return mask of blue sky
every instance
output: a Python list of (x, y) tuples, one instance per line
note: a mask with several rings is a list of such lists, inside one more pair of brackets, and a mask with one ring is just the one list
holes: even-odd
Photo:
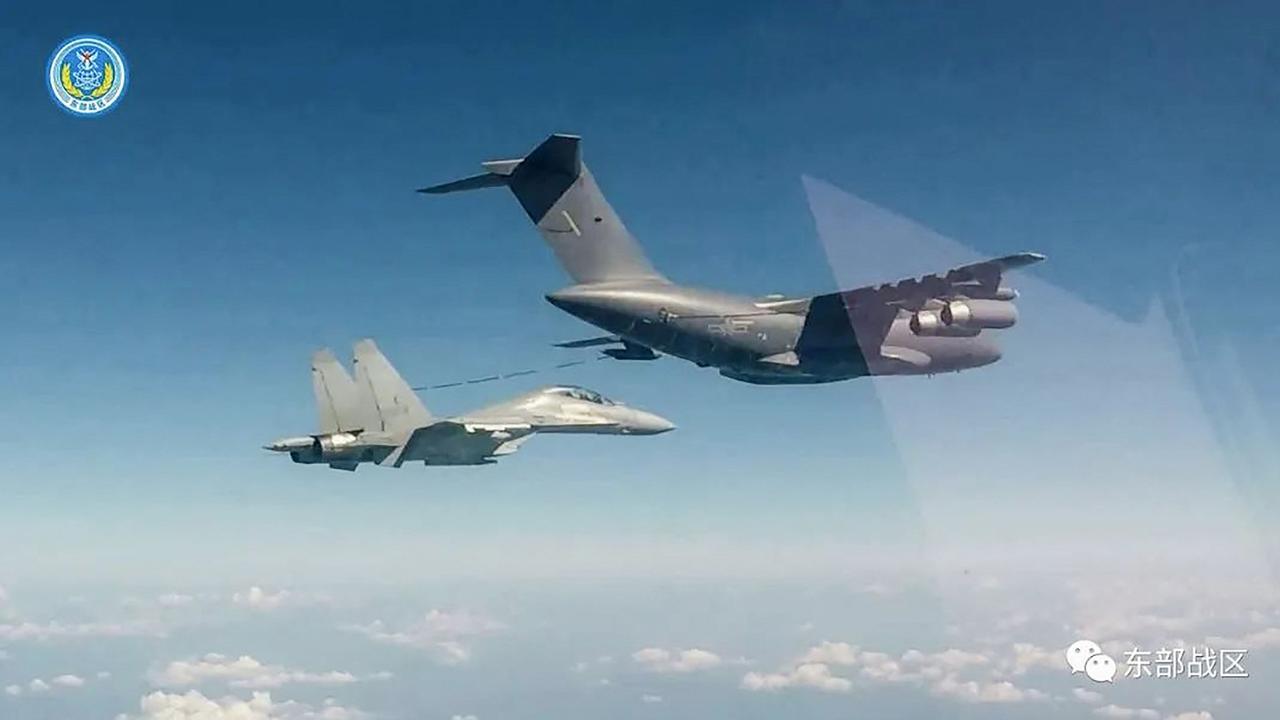
[[(9, 291), (8, 352), (0, 363), (0, 582), (17, 607), (11, 618), (52, 623), (66, 609), (47, 599), (95, 597), (94, 613), (114, 618), (121, 595), (196, 598), (179, 609), (235, 606), (230, 598), (252, 586), (338, 597), (299, 613), (193, 629), (187, 645), (173, 641), (191, 618), (147, 617), (167, 628), (106, 668), (108, 653), (97, 638), (1, 642), (0, 684), (54, 676), (64, 653), (103, 652), (102, 669), (130, 682), (97, 699), (108, 713), (134, 712), (147, 666), (211, 652), (276, 656), (303, 666), (316, 629), (528, 597), (479, 610), (505, 629), (482, 634), (506, 663), (535, 652), (528, 648), (568, 632), (555, 651), (583, 662), (648, 646), (718, 645), (726, 682), (694, 683), (692, 704), (766, 713), (736, 683), (826, 639), (901, 651), (945, 647), (951, 614), (969, 615), (966, 584), (953, 596), (949, 577), (988, 564), (987, 572), (1078, 571), (1090, 562), (1171, 562), (1170, 527), (1236, 561), (1231, 569), (1271, 584), (1279, 549), (1274, 446), (1280, 333), (1269, 301), (1280, 227), (1280, 14), (1266, 4), (1235, 4), (1230, 13), (1185, 3), (250, 3), (184, 8), (167, 2), (8, 7), (0, 11), (0, 275)], [(412, 189), (473, 172), (480, 160), (517, 156), (554, 130), (583, 135), (585, 157), (615, 207), (664, 273), (680, 281), (755, 294), (804, 294), (946, 266), (957, 253), (988, 255), (1033, 249), (1051, 257), (1023, 279), (1023, 323), (1008, 334), (1008, 356), (998, 366), (936, 380), (759, 389), (672, 360), (619, 366), (602, 361), (531, 379), (581, 384), (657, 412), (681, 426), (658, 438), (540, 438), (496, 468), (348, 475), (288, 464), (257, 449), (265, 439), (307, 431), (313, 422), (305, 358), (324, 344), (340, 351), (371, 335), (412, 382), (426, 385), (579, 358), (549, 345), (592, 330), (555, 310), (541, 296), (566, 282), (516, 203), (500, 191), (426, 199)], [(537, 614), (546, 578), (576, 577), (567, 607), (629, 608), (633, 596), (679, 596), (670, 584), (710, 577), (777, 588), (686, 625), (646, 610), (633, 635), (565, 629), (574, 612)], [(48, 53), (67, 35), (90, 31), (113, 39), (130, 60), (131, 87), (118, 108), (103, 119), (65, 115), (48, 98), (42, 75)], [(536, 678), (507, 692), (508, 704), (466, 709), (466, 697), (483, 697), (475, 677), (454, 686), (461, 708), (484, 719), (588, 706)], [(874, 638), (875, 622), (848, 623), (840, 611), (868, 585), (924, 583), (889, 623), (903, 635)], [(458, 412), (527, 389), (523, 383), (492, 384), (427, 394), (437, 413)], [(931, 692), (875, 694), (873, 705), (891, 716), (913, 717), (940, 701)], [(839, 714), (849, 699), (769, 695), (774, 709)], [(383, 714), (405, 713), (401, 690), (364, 689), (349, 701)], [(779, 588), (838, 581), (834, 595), (790, 615), (797, 601)], [(277, 626), (268, 643), (211, 642), (219, 635)], [(940, 234), (907, 242), (889, 211)], [(1213, 554), (1170, 573), (1205, 583)], [(364, 647), (365, 673), (385, 669), (384, 643)], [(0, 715), (43, 717), (25, 693)], [(1086, 552), (1068, 528), (1080, 514), (1094, 541)], [(1120, 531), (1145, 553), (1114, 553)], [(465, 589), (448, 593), (422, 585), (456, 578)], [(1248, 628), (1199, 627), (1207, 635), (1247, 635)], [(1232, 689), (1227, 707), (1248, 708), (1249, 693)], [(399, 687), (438, 665), (395, 673)], [(590, 708), (620, 713), (611, 695)], [(1152, 705), (1142, 694), (1122, 698), (1133, 707)], [(782, 635), (811, 622), (817, 634)]]

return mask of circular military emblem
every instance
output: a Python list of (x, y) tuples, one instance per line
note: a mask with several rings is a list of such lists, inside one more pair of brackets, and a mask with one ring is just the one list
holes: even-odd
[(60, 44), (50, 58), (47, 76), (51, 96), (57, 105), (71, 114), (81, 116), (96, 116), (106, 113), (117, 105), (127, 88), (128, 71), (123, 55), (110, 41), (96, 36), (84, 35), (71, 38)]

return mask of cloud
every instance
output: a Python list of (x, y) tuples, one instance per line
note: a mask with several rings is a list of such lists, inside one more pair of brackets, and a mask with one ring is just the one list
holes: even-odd
[[(348, 672), (335, 671), (321, 672), (312, 672), (265, 664), (245, 654), (235, 659), (217, 654), (207, 654), (202, 659), (172, 661), (163, 670), (150, 674), (151, 682), (156, 686), (174, 688), (198, 685), (210, 681), (226, 681), (231, 687), (253, 689), (277, 688), (289, 684), (337, 685), (354, 683), (361, 679)], [(369, 677), (379, 679), (389, 676), (383, 673)]]
[(857, 648), (847, 643), (824, 641), (819, 645), (809, 649), (800, 659), (799, 663), (821, 663), (847, 666), (857, 663), (858, 652)]
[(85, 680), (78, 676), (71, 674), (65, 674), (56, 677), (51, 680), (51, 684), (62, 687), (83, 687), (85, 684)]
[(938, 680), (949, 674), (969, 668), (982, 667), (991, 664), (990, 659), (982, 654), (956, 649), (948, 649), (940, 652), (926, 653), (916, 650), (908, 650), (897, 658), (885, 653), (862, 650), (845, 642), (825, 642), (809, 649), (798, 659), (797, 664), (816, 663), (849, 667), (858, 666), (860, 676), (875, 682), (901, 682), (925, 679)]
[(1007, 681), (989, 682), (971, 681), (958, 681), (954, 675), (947, 675), (932, 686), (930, 691), (937, 695), (972, 703), (1014, 703), (1049, 699), (1047, 695), (1037, 690), (1020, 688)]
[(295, 600), (295, 596), (289, 590), (283, 590), (273, 593), (264, 590), (258, 586), (252, 586), (248, 590), (234, 593), (232, 597), (232, 603), (239, 606), (262, 611), (268, 611), (277, 609)]
[(1213, 716), (1209, 711), (1205, 711), (1186, 712), (1166, 717), (1166, 720), (1213, 720)]
[(310, 606), (332, 604), (333, 600), (328, 595), (316, 593), (299, 592), (283, 589), (273, 592), (256, 585), (245, 590), (232, 593), (231, 600), (233, 605), (256, 611), (273, 611), (285, 607), (305, 607)]
[(347, 625), (340, 629), (361, 634), (376, 642), (431, 651), (435, 653), (439, 661), (448, 665), (462, 664), (470, 660), (470, 648), (461, 641), (467, 638), (490, 634), (505, 629), (505, 625), (493, 619), (466, 611), (451, 612), (432, 609), (419, 620), (401, 629), (391, 629), (379, 619), (365, 625)]
[(887, 584), (882, 582), (872, 582), (862, 587), (860, 592), (879, 597), (886, 597), (895, 593), (895, 589)]
[(922, 677), (935, 680), (946, 676), (951, 673), (969, 668), (989, 665), (991, 661), (984, 655), (957, 649), (948, 649), (941, 652), (927, 654), (914, 650), (909, 650), (903, 654), (901, 660), (902, 664), (916, 668)]
[(764, 691), (773, 692), (795, 687), (809, 688), (832, 693), (846, 693), (852, 691), (853, 683), (846, 678), (834, 676), (828, 664), (811, 662), (801, 664), (786, 672), (765, 674), (753, 672), (747, 673), (743, 678), (739, 686), (746, 690), (756, 692)]
[(642, 694), (641, 699), (642, 703), (649, 704), (655, 704), (663, 702), (663, 697), (658, 695), (650, 694)]
[(1088, 704), (1097, 704), (1103, 702), (1103, 696), (1099, 693), (1081, 688), (1073, 688), (1072, 695), (1081, 702)]
[(11, 641), (22, 641), (29, 640), (44, 641), (56, 639), (98, 637), (162, 637), (166, 634), (163, 629), (153, 623), (143, 621), (122, 623), (63, 623), (56, 620), (46, 623), (23, 622), (12, 624), (0, 624), (0, 640)]
[(164, 607), (180, 607), (189, 605), (195, 602), (195, 597), (191, 595), (178, 593), (168, 593), (158, 597), (156, 600), (157, 604)]
[(602, 655), (593, 660), (589, 660), (579, 661), (571, 667), (572, 671), (579, 674), (587, 672), (597, 667), (606, 666), (613, 664), (614, 660), (612, 656)]
[(478, 720), (477, 716), (472, 714), (462, 715), (455, 714), (451, 716), (451, 720)]
[(30, 694), (43, 694), (52, 692), (60, 688), (80, 688), (86, 686), (86, 680), (78, 675), (70, 674), (63, 674), (47, 680), (40, 678), (31, 679), (26, 685), (12, 684), (4, 687), (4, 694), (13, 697), (21, 696), (25, 693)]
[(1274, 648), (1280, 648), (1280, 627), (1268, 627), (1237, 637), (1213, 637), (1207, 638), (1206, 643), (1211, 646), (1219, 648), (1238, 649), (1246, 649), (1252, 651)]
[(249, 700), (232, 697), (215, 700), (193, 690), (184, 694), (152, 693), (145, 696), (139, 701), (140, 715), (119, 714), (115, 720), (366, 720), (369, 715), (357, 709), (344, 707), (329, 699), (317, 707), (293, 701), (275, 702), (269, 693), (255, 692)]
[[(753, 672), (744, 675), (740, 687), (750, 691), (776, 691), (792, 688), (807, 688), (836, 693), (851, 692), (856, 681), (866, 684), (912, 683), (924, 687), (937, 696), (973, 703), (1008, 703), (1047, 700), (1049, 695), (1041, 691), (1019, 687), (996, 676), (1003, 672), (998, 664), (985, 654), (954, 648), (928, 653), (912, 649), (896, 657), (886, 653), (864, 650), (848, 643), (826, 641), (808, 649), (789, 667), (774, 673)], [(833, 667), (846, 668), (845, 672), (839, 675), (832, 671)], [(979, 674), (978, 678), (961, 678), (963, 674)], [(1005, 660), (1003, 667), (1015, 667), (1016, 663)]]
[(1153, 709), (1145, 708), (1136, 709), (1123, 707), (1112, 704), (1096, 708), (1092, 711), (1094, 715), (1113, 720), (1159, 720), (1160, 716), (1159, 712)]
[(1030, 643), (1013, 643), (1012, 648), (1013, 657), (1000, 662), (1002, 672), (1016, 676), (1024, 675), (1030, 670), (1037, 667), (1059, 670), (1063, 670), (1067, 667), (1063, 653), (1057, 650), (1049, 650)]
[(906, 661), (906, 655), (901, 663), (885, 653), (875, 652), (861, 652), (858, 657), (858, 662), (861, 666), (860, 675), (874, 682), (889, 683), (894, 683), (921, 679), (922, 675), (913, 672), (909, 672), (902, 666)]
[(632, 660), (648, 671), (658, 673), (688, 673), (713, 669), (723, 664), (721, 657), (712, 652), (696, 648), (670, 651), (665, 649), (649, 647), (632, 653)]

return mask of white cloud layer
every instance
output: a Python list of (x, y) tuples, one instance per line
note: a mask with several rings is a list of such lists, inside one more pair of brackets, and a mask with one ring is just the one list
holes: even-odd
[(71, 674), (65, 674), (56, 677), (51, 680), (51, 684), (63, 687), (76, 688), (85, 686), (85, 680), (77, 675)]
[(1094, 715), (1111, 720), (1159, 720), (1161, 714), (1154, 709), (1146, 708), (1130, 708), (1110, 704), (1096, 708), (1092, 711)]
[[(788, 667), (773, 673), (749, 672), (743, 678), (739, 687), (749, 691), (775, 692), (792, 688), (804, 688), (833, 693), (847, 693), (853, 690), (857, 681), (867, 685), (898, 683), (912, 683), (926, 687), (937, 696), (972, 703), (1010, 703), (1047, 700), (1049, 695), (1037, 690), (1023, 688), (997, 676), (1004, 672), (1001, 667), (1015, 667), (1017, 663), (1006, 658), (998, 663), (984, 654), (954, 648), (932, 653), (910, 650), (897, 657), (881, 652), (863, 650), (848, 643), (827, 641), (808, 649)], [(961, 678), (966, 674), (980, 677)]]
[(83, 677), (73, 674), (62, 674), (47, 680), (42, 678), (36, 678), (31, 680), (24, 685), (16, 684), (7, 685), (3, 691), (6, 696), (17, 697), (27, 694), (46, 694), (61, 689), (74, 689), (84, 687), (87, 682)]
[(183, 694), (155, 692), (143, 697), (139, 702), (140, 714), (118, 714), (115, 720), (366, 720), (369, 716), (360, 710), (341, 706), (331, 699), (317, 707), (293, 701), (275, 702), (269, 693), (255, 692), (249, 700), (232, 697), (214, 700), (194, 690)]
[(993, 682), (972, 680), (964, 681), (957, 680), (954, 675), (947, 675), (932, 686), (931, 691), (937, 695), (971, 703), (1014, 703), (1049, 699), (1046, 694), (1037, 690), (1020, 688), (1007, 681), (997, 681)]
[[(250, 656), (243, 655), (235, 659), (217, 654), (208, 654), (197, 660), (181, 660), (171, 662), (161, 670), (152, 673), (150, 677), (153, 684), (160, 687), (175, 688), (193, 686), (212, 681), (226, 681), (230, 687), (254, 689), (277, 688), (287, 684), (337, 685), (355, 683), (361, 679), (351, 673), (340, 671), (312, 672), (288, 668), (277, 665), (265, 664)], [(389, 677), (384, 672), (370, 677), (379, 679)]]
[(266, 611), (274, 610), (298, 600), (289, 590), (282, 590), (272, 593), (258, 586), (253, 586), (244, 591), (236, 592), (232, 595), (232, 603), (239, 606), (255, 610)]
[(44, 623), (26, 622), (7, 624), (0, 624), (0, 640), (9, 641), (44, 641), (69, 638), (114, 637), (162, 637), (166, 634), (163, 629), (154, 623), (144, 621), (107, 623), (94, 622), (80, 623), (63, 623), (56, 620)]
[(659, 673), (689, 673), (716, 668), (723, 664), (722, 658), (715, 653), (697, 648), (678, 650), (671, 650), (650, 647), (641, 649), (632, 654), (632, 660), (647, 671)]
[(1078, 700), (1083, 703), (1090, 704), (1100, 704), (1103, 700), (1103, 696), (1099, 693), (1082, 688), (1072, 688), (1072, 695)]
[(785, 672), (768, 674), (749, 672), (742, 678), (741, 688), (751, 691), (778, 691), (790, 688), (809, 688), (832, 693), (846, 693), (852, 690), (853, 684), (849, 679), (834, 676), (829, 665), (818, 662), (810, 662), (800, 664)]
[(441, 663), (449, 665), (466, 663), (471, 657), (471, 649), (461, 641), (465, 639), (490, 634), (505, 629), (505, 625), (491, 618), (465, 610), (453, 612), (432, 609), (419, 620), (399, 629), (393, 629), (379, 619), (365, 625), (347, 625), (343, 629), (361, 634), (376, 642), (404, 647), (416, 648), (433, 652)]

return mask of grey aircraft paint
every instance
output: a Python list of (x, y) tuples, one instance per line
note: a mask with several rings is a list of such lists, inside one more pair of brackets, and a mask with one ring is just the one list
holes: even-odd
[(573, 386), (548, 386), (463, 415), (447, 418), (433, 418), (416, 394), (370, 340), (364, 340), (354, 345), (354, 379), (327, 348), (313, 354), (311, 369), (320, 427), (317, 434), (280, 439), (264, 447), (269, 450), (289, 454), (295, 463), (327, 465), (331, 468), (352, 471), (362, 462), (398, 467), (407, 462), (421, 462), (427, 465), (486, 465), (516, 451), (521, 444), (537, 433), (570, 433), (632, 435), (653, 435), (669, 431), (675, 426), (665, 418), (615, 402), (593, 391)]
[(1015, 291), (1002, 284), (1004, 273), (1045, 259), (1038, 253), (1020, 253), (952, 269), (943, 273), (805, 298), (752, 298), (674, 284), (656, 271), (605, 198), (581, 158), (580, 138), (556, 133), (523, 158), (483, 163), (484, 174), (419, 190), (432, 195), (502, 185), (510, 188), (575, 284), (545, 296), (553, 305), (608, 332), (608, 336), (561, 344), (565, 347), (605, 346), (604, 353), (620, 360), (652, 360), (664, 353), (715, 369), (728, 378), (756, 384), (806, 384), (831, 382), (871, 375), (915, 375), (957, 371), (991, 364), (1002, 357), (993, 332), (1016, 324)]

